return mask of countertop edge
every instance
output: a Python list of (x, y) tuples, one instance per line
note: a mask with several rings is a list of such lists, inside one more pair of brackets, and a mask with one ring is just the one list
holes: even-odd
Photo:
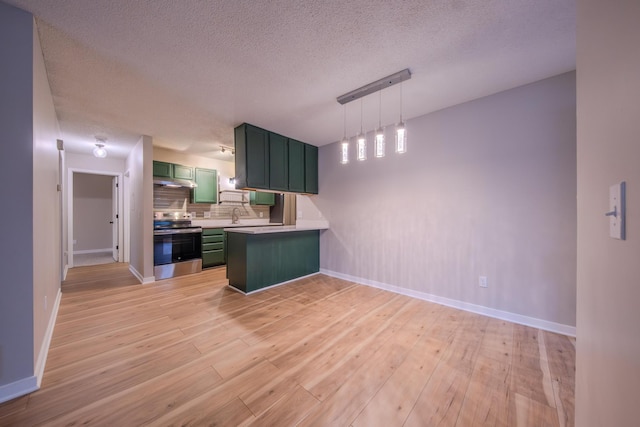
[(302, 227), (290, 226), (263, 226), (261, 227), (230, 228), (225, 228), (224, 231), (229, 232), (235, 233), (252, 234), (267, 234), (278, 233), (291, 232), (306, 231), (325, 230), (330, 228), (327, 226), (306, 226)]

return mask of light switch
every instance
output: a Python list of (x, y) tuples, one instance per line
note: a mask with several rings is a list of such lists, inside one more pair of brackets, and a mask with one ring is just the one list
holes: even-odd
[(625, 207), (626, 202), (625, 197), (626, 183), (624, 182), (611, 186), (609, 190), (609, 211), (605, 215), (609, 217), (609, 225), (610, 237), (621, 240), (625, 240)]

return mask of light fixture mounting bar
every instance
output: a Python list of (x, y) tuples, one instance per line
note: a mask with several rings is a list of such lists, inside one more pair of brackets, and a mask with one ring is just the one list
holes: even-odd
[(347, 103), (394, 85), (411, 78), (411, 73), (408, 68), (395, 73), (366, 85), (347, 93), (336, 98), (338, 102), (343, 105)]

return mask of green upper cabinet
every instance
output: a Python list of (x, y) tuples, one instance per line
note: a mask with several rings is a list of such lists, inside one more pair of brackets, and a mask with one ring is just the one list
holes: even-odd
[(271, 206), (275, 205), (275, 193), (260, 192), (252, 191), (250, 193), (250, 205), (267, 205)]
[(157, 177), (170, 178), (193, 180), (194, 178), (194, 168), (166, 162), (157, 161), (153, 161), (153, 176)]
[(305, 146), (302, 142), (291, 139), (289, 139), (288, 144), (288, 190), (294, 192), (305, 193)]
[(274, 133), (270, 133), (269, 140), (269, 188), (273, 190), (284, 191), (288, 191), (288, 142), (286, 137)]
[(184, 166), (176, 164), (173, 164), (173, 178), (191, 180), (195, 179), (194, 178), (194, 170), (192, 167)]
[(206, 203), (213, 204), (217, 203), (218, 188), (217, 181), (217, 171), (215, 170), (199, 168), (195, 168), (195, 181), (198, 186), (192, 190), (192, 203)]
[(236, 188), (263, 189), (280, 192), (311, 193), (318, 194), (318, 148), (245, 123), (235, 128), (235, 152)]
[(304, 192), (314, 194), (318, 194), (318, 147), (306, 144), (305, 145), (305, 185)]
[(269, 132), (263, 129), (247, 124), (243, 124), (235, 129), (235, 152), (236, 188), (256, 188), (269, 189)]
[(153, 176), (159, 177), (172, 178), (173, 176), (173, 165), (170, 163), (157, 161), (153, 161)]

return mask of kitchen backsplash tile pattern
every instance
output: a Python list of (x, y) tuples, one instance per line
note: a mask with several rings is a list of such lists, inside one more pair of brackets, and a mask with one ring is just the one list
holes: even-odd
[(198, 204), (190, 203), (190, 190), (186, 188), (174, 188), (154, 185), (154, 211), (179, 212), (195, 212), (198, 219), (206, 218), (217, 219), (231, 219), (233, 208), (239, 208), (239, 214), (241, 218), (250, 219), (268, 219), (270, 211), (269, 206), (255, 206), (248, 203), (248, 194), (245, 198), (247, 203), (235, 202), (224, 203), (219, 205), (211, 204)]

